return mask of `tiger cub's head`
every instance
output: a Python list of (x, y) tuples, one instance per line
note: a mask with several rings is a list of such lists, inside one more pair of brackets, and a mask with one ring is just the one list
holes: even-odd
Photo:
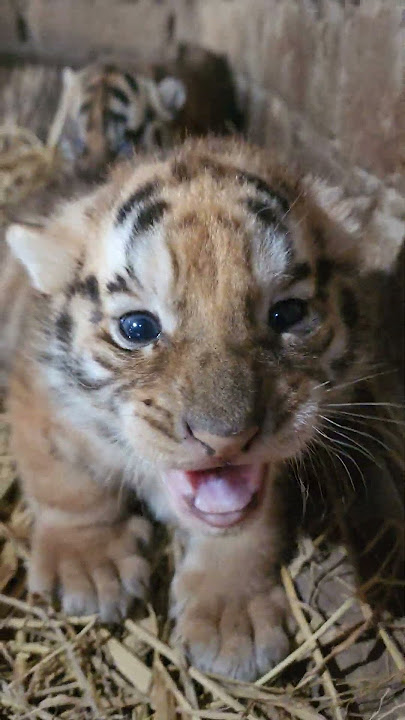
[(186, 525), (217, 532), (240, 528), (262, 505), (266, 492), (266, 468), (300, 455), (316, 438), (327, 404), (338, 402), (349, 389), (354, 372), (358, 376), (366, 353), (361, 341), (362, 313), (358, 298), (359, 286), (354, 244), (334, 230), (301, 187), (262, 153), (248, 145), (225, 141), (189, 141), (164, 160), (119, 168), (109, 182), (89, 196), (66, 205), (40, 230), (14, 225), (8, 231), (8, 243), (27, 268), (35, 288), (42, 294), (39, 332), (31, 334), (34, 350), (61, 408), (79, 426), (103, 436), (105, 444), (118, 458), (129, 477), (144, 477), (144, 493), (150, 496), (162, 518), (173, 513)]
[(128, 72), (111, 65), (94, 64), (76, 72), (66, 67), (63, 73), (63, 89), (59, 112), (66, 117), (61, 139), (62, 152), (74, 160), (76, 169), (85, 174), (96, 174), (105, 169), (106, 165), (116, 158), (129, 156), (134, 150), (149, 151), (169, 147), (172, 143), (172, 122), (186, 102), (186, 87), (179, 78), (168, 76), (157, 82), (139, 73)]

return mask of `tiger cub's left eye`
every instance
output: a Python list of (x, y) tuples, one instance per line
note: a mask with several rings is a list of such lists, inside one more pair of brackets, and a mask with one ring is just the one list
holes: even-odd
[(292, 298), (277, 302), (270, 310), (269, 315), (269, 325), (276, 333), (282, 333), (287, 331), (303, 319), (307, 312), (307, 303), (300, 299)]
[(119, 329), (122, 336), (134, 347), (146, 345), (158, 339), (161, 333), (161, 327), (158, 319), (150, 313), (144, 312), (129, 312), (119, 318)]

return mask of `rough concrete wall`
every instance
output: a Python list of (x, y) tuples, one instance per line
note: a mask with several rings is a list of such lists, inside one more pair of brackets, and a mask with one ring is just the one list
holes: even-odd
[(395, 191), (405, 192), (405, 2), (401, 0), (0, 0), (0, 46), (3, 52), (21, 56), (83, 62), (96, 53), (114, 51), (133, 54), (144, 60), (163, 59), (173, 54), (179, 42), (190, 41), (227, 55), (236, 77), (241, 103), (247, 115), (248, 133), (254, 140), (275, 148), (282, 158), (299, 160), (305, 167), (335, 182), (350, 185), (349, 192), (359, 196), (359, 208), (365, 196), (374, 196), (382, 186), (392, 193), (383, 202), (397, 203), (395, 213), (405, 215)]
[(175, 0), (0, 0), (0, 52), (43, 60), (56, 60), (81, 64), (98, 54), (116, 51), (133, 54), (142, 60), (154, 59), (167, 54), (167, 49), (173, 40)]
[(296, 161), (310, 172), (319, 174), (330, 183), (338, 185), (349, 202), (350, 221), (397, 246), (405, 234), (405, 3), (401, 0), (177, 0), (177, 39), (199, 42), (209, 49), (226, 53), (236, 76), (241, 103), (247, 114), (248, 133), (255, 141), (273, 148), (286, 162)]
[(390, 177), (393, 182), (400, 181), (394, 175), (405, 172), (405, 4), (389, 0), (368, 0), (346, 3), (335, 0), (253, 0), (221, 0), (179, 0), (177, 35), (183, 39), (199, 41), (206, 47), (226, 52), (238, 77), (240, 89), (249, 113), (249, 129), (255, 139), (281, 149), (287, 157), (298, 152), (303, 153), (309, 163), (315, 162), (321, 170), (332, 172), (334, 165), (340, 166), (342, 162), (361, 167), (379, 177)]

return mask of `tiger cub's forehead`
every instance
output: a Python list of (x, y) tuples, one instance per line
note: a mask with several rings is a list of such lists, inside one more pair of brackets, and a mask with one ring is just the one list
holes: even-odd
[(225, 299), (231, 288), (234, 300), (252, 289), (252, 283), (259, 287), (279, 286), (305, 251), (300, 224), (291, 210), (296, 192), (278, 177), (268, 179), (247, 163), (233, 164), (226, 156), (215, 154), (182, 153), (178, 156), (172, 155), (167, 161), (148, 164), (118, 179), (120, 186), (104, 229), (100, 271), (108, 291), (112, 295), (132, 292), (142, 298), (146, 293), (159, 295), (161, 300), (182, 302), (187, 292), (189, 299), (203, 292), (206, 301), (215, 304)]

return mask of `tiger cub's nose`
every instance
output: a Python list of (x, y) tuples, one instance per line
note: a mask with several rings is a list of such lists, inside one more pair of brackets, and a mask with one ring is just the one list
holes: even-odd
[(212, 434), (201, 430), (193, 429), (189, 426), (193, 437), (199, 441), (207, 447), (209, 454), (219, 456), (223, 459), (229, 458), (234, 456), (246, 449), (249, 443), (258, 432), (258, 426), (253, 426), (241, 432), (225, 436)]

